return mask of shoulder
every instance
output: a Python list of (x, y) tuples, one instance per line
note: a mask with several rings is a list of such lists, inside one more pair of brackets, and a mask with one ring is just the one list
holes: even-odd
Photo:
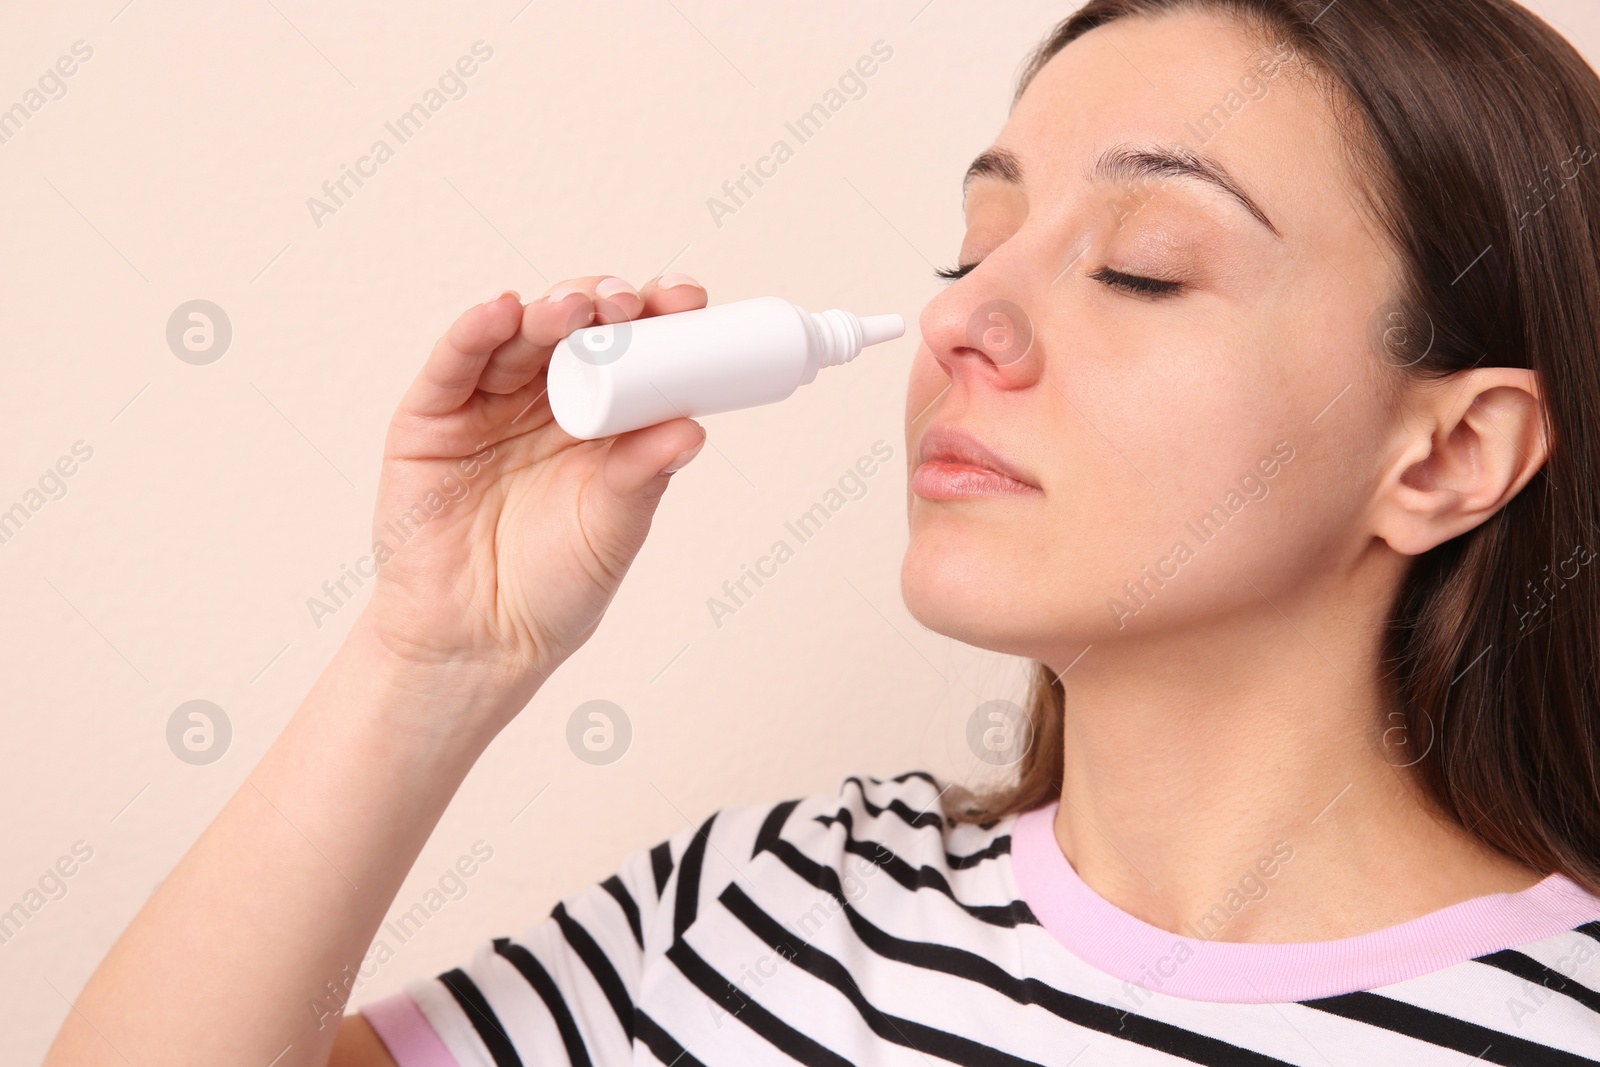
[(987, 848), (994, 852), (1003, 851), (1012, 819), (983, 823), (957, 822), (945, 803), (951, 787), (924, 770), (909, 770), (889, 778), (857, 773), (842, 778), (835, 789), (783, 800), (721, 807), (697, 826), (685, 827), (666, 847), (675, 856), (687, 855), (701, 837), (705, 846), (731, 847), (749, 859), (767, 851), (798, 849), (815, 858), (886, 849), (903, 858), (940, 866), (958, 867), (978, 861), (972, 853)]
[(1007, 927), (1025, 921), (1007, 877), (996, 870), (1008, 858), (1012, 818), (979, 824), (955, 821), (946, 807), (949, 786), (926, 771), (912, 770), (890, 777), (850, 774), (831, 790), (773, 802), (724, 806), (650, 850), (648, 865), (642, 852), (633, 857), (643, 882), (645, 866), (661, 910), (654, 948), (664, 950), (706, 913), (761, 900), (787, 899), (796, 907), (821, 898), (842, 907), (861, 898), (872, 884), (882, 884), (899, 909), (921, 902), (938, 909), (954, 908), (973, 918)]

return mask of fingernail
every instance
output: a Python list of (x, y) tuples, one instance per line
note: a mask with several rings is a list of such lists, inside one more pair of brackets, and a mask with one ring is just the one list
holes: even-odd
[(670, 474), (680, 469), (689, 463), (699, 452), (705, 444), (705, 437), (700, 442), (691, 448), (679, 453), (672, 462), (661, 470), (660, 474)]
[(520, 295), (514, 290), (507, 289), (500, 292), (488, 301), (484, 303), (491, 304), (500, 300), (509, 295), (517, 298), (520, 304)]
[(546, 298), (547, 302), (557, 303), (574, 294), (583, 294), (583, 290), (572, 288), (561, 288), (550, 293)]
[(609, 298), (623, 294), (627, 294), (637, 297), (638, 293), (629, 283), (622, 279), (613, 277), (602, 281), (595, 287), (595, 292), (598, 297)]
[(660, 276), (657, 280), (657, 289), (665, 289), (687, 284), (692, 286), (697, 284), (691, 276), (680, 272), (670, 272)]

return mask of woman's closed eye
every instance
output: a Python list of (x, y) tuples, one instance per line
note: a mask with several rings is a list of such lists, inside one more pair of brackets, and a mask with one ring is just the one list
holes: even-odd
[[(1183, 282), (1152, 278), (1125, 273), (1109, 267), (1103, 267), (1088, 275), (1096, 280), (1124, 291), (1141, 295), (1159, 296), (1175, 294), (1185, 287)], [(955, 267), (939, 268), (935, 270), (936, 277), (950, 281), (956, 280), (963, 277), (979, 264), (975, 262)]]
[(1090, 277), (1126, 291), (1153, 296), (1169, 295), (1184, 289), (1184, 283), (1176, 281), (1158, 279), (1124, 273), (1108, 267), (1103, 267), (1093, 273)]
[(952, 267), (936, 268), (934, 272), (936, 277), (952, 281), (963, 277), (978, 265), (978, 262)]

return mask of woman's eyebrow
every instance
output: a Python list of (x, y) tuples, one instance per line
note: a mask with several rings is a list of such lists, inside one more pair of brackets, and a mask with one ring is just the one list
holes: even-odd
[(982, 152), (969, 164), (962, 181), (962, 193), (964, 198), (968, 187), (973, 179), (979, 176), (989, 175), (1014, 184), (1022, 184), (1022, 170), (1020, 162), (1015, 155), (1005, 148), (992, 147)]
[[(1088, 170), (1086, 177), (1091, 182), (1122, 180), (1133, 181), (1149, 177), (1180, 177), (1203, 181), (1222, 189), (1239, 202), (1276, 237), (1282, 239), (1282, 234), (1264, 212), (1220, 163), (1195, 153), (1185, 146), (1136, 145), (1122, 144), (1107, 149)], [(983, 175), (1020, 186), (1023, 180), (1022, 163), (1014, 153), (1002, 147), (992, 147), (982, 152), (969, 164), (962, 181), (963, 200), (972, 180)]]
[(1091, 182), (1122, 180), (1135, 181), (1149, 177), (1177, 177), (1204, 181), (1222, 189), (1241, 204), (1279, 239), (1283, 236), (1265, 213), (1221, 164), (1180, 144), (1171, 146), (1122, 144), (1107, 149), (1086, 173)]

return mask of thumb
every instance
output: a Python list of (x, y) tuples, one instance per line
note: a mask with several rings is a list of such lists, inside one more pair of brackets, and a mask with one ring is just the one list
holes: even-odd
[(688, 462), (705, 442), (704, 429), (688, 418), (679, 418), (615, 436), (608, 446), (597, 477), (591, 481), (584, 509), (593, 549), (612, 558), (605, 562), (618, 571), (626, 568), (644, 542), (655, 510), (671, 476), (663, 474), (663, 468)]
[(660, 476), (668, 466), (680, 467), (696, 455), (705, 442), (705, 431), (699, 424), (688, 418), (678, 418), (622, 434), (614, 438), (603, 462), (602, 477), (607, 488), (621, 500), (635, 498), (653, 507), (669, 479)]

